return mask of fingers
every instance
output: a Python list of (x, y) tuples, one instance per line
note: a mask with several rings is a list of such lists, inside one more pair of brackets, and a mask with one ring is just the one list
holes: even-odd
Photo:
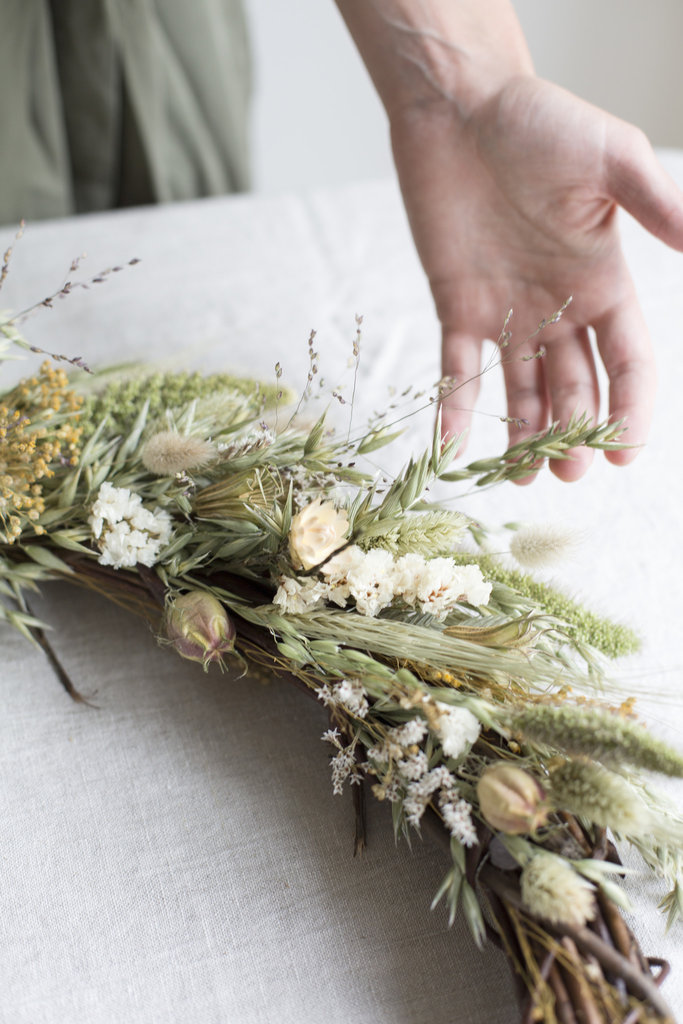
[(609, 415), (612, 420), (625, 419), (624, 442), (638, 447), (606, 453), (609, 461), (617, 465), (627, 465), (637, 456), (639, 449), (647, 440), (652, 417), (656, 387), (656, 373), (654, 355), (646, 325), (636, 298), (634, 293), (631, 298), (595, 324), (599, 350), (610, 380)]
[[(550, 421), (558, 421), (562, 428), (566, 427), (574, 416), (586, 414), (593, 418), (597, 417), (599, 405), (599, 388), (595, 365), (587, 331), (583, 329), (576, 329), (555, 337), (539, 355), (534, 355), (530, 350), (512, 357), (505, 367), (506, 384), (508, 391), (508, 414), (514, 420), (510, 425), (510, 444), (515, 443), (546, 428)], [(550, 461), (550, 469), (561, 480), (569, 482), (579, 479), (587, 470), (593, 460), (593, 452), (585, 447), (566, 452), (567, 459)], [(533, 476), (519, 482), (525, 484), (531, 482)]]
[[(479, 392), (480, 380), (482, 340), (469, 333), (444, 327), (442, 338), (442, 371), (445, 378), (452, 378), (446, 388), (441, 400), (442, 422), (442, 434), (444, 438), (451, 438), (463, 434), (469, 428), (475, 403)], [(466, 440), (464, 436), (459, 448), (460, 454), (464, 449)]]
[[(511, 446), (546, 428), (550, 421), (557, 421), (564, 429), (574, 416), (586, 414), (593, 419), (598, 418), (600, 398), (596, 369), (587, 329), (577, 328), (555, 336), (540, 356), (529, 346), (511, 352), (503, 363), (508, 402), (509, 438)], [(595, 322), (598, 348), (610, 381), (609, 414), (612, 420), (625, 419), (624, 441), (637, 447), (607, 453), (608, 461), (622, 466), (632, 461), (647, 438), (653, 409), (656, 381), (653, 350), (643, 316), (632, 287), (618, 307)], [(461, 435), (468, 427), (479, 390), (481, 341), (473, 335), (460, 331), (443, 330), (443, 374), (454, 377), (453, 388), (442, 400), (442, 425), (444, 436)], [(569, 452), (567, 459), (550, 461), (550, 469), (560, 479), (567, 482), (578, 480), (592, 463), (594, 452), (580, 447)], [(534, 479), (533, 475), (517, 482), (525, 485)]]
[[(586, 413), (593, 419), (598, 417), (600, 394), (595, 364), (587, 330), (583, 329), (549, 346), (545, 358), (546, 383), (550, 404), (552, 421), (559, 421), (561, 427), (566, 427), (574, 416)], [(585, 447), (569, 450), (567, 460), (550, 460), (550, 469), (560, 479), (566, 482), (578, 480), (586, 472), (593, 460), (594, 451)]]
[[(506, 356), (503, 362), (503, 367), (507, 396), (507, 410), (509, 421), (508, 433), (510, 446), (516, 444), (545, 428), (548, 421), (548, 403), (542, 361), (530, 346), (525, 346), (523, 350), (515, 349)], [(527, 485), (535, 479), (535, 473), (515, 482), (521, 485)]]
[(683, 193), (662, 167), (644, 133), (633, 126), (616, 119), (610, 119), (606, 139), (606, 165), (607, 187), (610, 196), (641, 223), (648, 231), (673, 248), (683, 251)]

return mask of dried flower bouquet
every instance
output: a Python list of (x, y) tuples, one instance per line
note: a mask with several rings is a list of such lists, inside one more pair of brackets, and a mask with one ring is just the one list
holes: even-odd
[[(48, 364), (0, 396), (0, 618), (46, 650), (66, 686), (70, 686), (30, 608), (30, 591), (55, 577), (97, 590), (153, 622), (161, 642), (200, 664), (283, 673), (328, 708), (333, 790), (351, 784), (356, 808), (358, 849), (363, 846), (364, 790), (391, 804), (396, 834), (434, 827), (448, 846), (449, 867), (433, 904), (445, 901), (451, 921), (462, 911), (478, 943), (491, 940), (504, 950), (514, 972), (523, 1020), (567, 1024), (672, 1020), (658, 987), (667, 965), (644, 957), (620, 913), (627, 901), (618, 881), (624, 870), (610, 835), (635, 845), (648, 868), (669, 882), (663, 902), (671, 923), (681, 915), (683, 818), (651, 789), (647, 772), (683, 775), (683, 759), (638, 724), (631, 700), (609, 701), (605, 664), (635, 646), (632, 633), (591, 613), (527, 573), (566, 539), (557, 531), (510, 530), (507, 558), (491, 554), (483, 524), (427, 500), (427, 489), (436, 479), (480, 487), (524, 476), (581, 443), (604, 450), (619, 446), (619, 426), (576, 420), (564, 431), (555, 426), (498, 456), (453, 469), (455, 442), (442, 445), (437, 427), (432, 446), (388, 483), (361, 468), (363, 457), (394, 439), (394, 430), (377, 422), (356, 438), (338, 438), (321, 417), (310, 428), (272, 425), (282, 391), (223, 375), (161, 374), (143, 366), (132, 373), (73, 374)], [(0, 325), (3, 359), (22, 341), (10, 319)], [(311, 342), (311, 381), (317, 359)]]

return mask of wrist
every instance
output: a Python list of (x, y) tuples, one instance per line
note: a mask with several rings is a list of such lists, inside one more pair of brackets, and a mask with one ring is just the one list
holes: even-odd
[(353, 36), (392, 123), (426, 108), (443, 108), (451, 116), (458, 114), (465, 120), (480, 106), (502, 90), (509, 80), (522, 76), (534, 76), (533, 64), (521, 29), (509, 0), (428, 0), (418, 5), (412, 0), (336, 0)]

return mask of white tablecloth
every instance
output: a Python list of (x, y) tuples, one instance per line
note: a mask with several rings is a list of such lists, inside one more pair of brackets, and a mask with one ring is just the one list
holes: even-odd
[[(332, 796), (325, 744), (326, 712), (282, 682), (263, 683), (202, 672), (156, 646), (146, 627), (93, 596), (54, 584), (34, 601), (34, 610), (55, 626), (50, 638), (78, 688), (98, 706), (76, 705), (65, 695), (40, 652), (3, 629), (0, 738), (1, 1024), (280, 1024), (324, 1021), (330, 1024), (511, 1024), (512, 990), (503, 960), (492, 948), (478, 953), (461, 922), (449, 932), (442, 907), (431, 913), (428, 905), (448, 865), (442, 849), (428, 841), (395, 846), (387, 807), (369, 806), (369, 849), (353, 859), (351, 798)], [(31, 226), (16, 251), (1, 305), (18, 309), (58, 288), (73, 256), (88, 251), (82, 275), (138, 256), (142, 263), (37, 315), (25, 328), (32, 341), (52, 351), (83, 355), (94, 366), (132, 358), (178, 357), (178, 363), (208, 369), (227, 367), (269, 378), (278, 359), (293, 387), (306, 381), (308, 330), (316, 328), (322, 373), (332, 385), (346, 375), (357, 312), (365, 316), (357, 417), (386, 404), (388, 388), (438, 379), (438, 328), (393, 184), (380, 183), (292, 198), (231, 198)], [(683, 257), (665, 250), (625, 217), (625, 245), (658, 350), (661, 382), (652, 442), (629, 470), (618, 470), (599, 458), (586, 480), (565, 486), (546, 473), (532, 488), (505, 487), (464, 501), (462, 507), (492, 522), (557, 519), (578, 526), (585, 540), (572, 562), (556, 575), (570, 590), (639, 628), (644, 651), (621, 668), (621, 679), (642, 697), (641, 713), (661, 735), (681, 746), (681, 506), (681, 347)], [(681, 928), (665, 936), (663, 919), (653, 910), (657, 888), (637, 877), (629, 886), (638, 915), (637, 931), (646, 952), (668, 956), (675, 966), (664, 992), (683, 1016)], [(469, 456), (502, 449), (505, 429), (495, 416), (477, 417)], [(486, 378), (480, 408), (489, 413), (505, 412), (501, 382), (493, 373)], [(410, 428), (403, 452), (415, 451), (432, 429), (428, 412)], [(683, 155), (667, 154), (668, 167), (683, 183)], [(681, 783), (665, 787), (680, 800)]]

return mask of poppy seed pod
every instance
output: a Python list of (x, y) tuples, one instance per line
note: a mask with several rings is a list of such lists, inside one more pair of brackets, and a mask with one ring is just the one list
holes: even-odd
[(538, 781), (526, 771), (515, 766), (500, 762), (486, 768), (477, 785), (477, 793), (482, 816), (492, 828), (513, 835), (526, 834), (534, 831), (547, 821), (548, 805), (545, 792)]
[(177, 597), (167, 610), (164, 623), (166, 638), (183, 658), (201, 663), (206, 671), (209, 664), (222, 661), (223, 655), (234, 651), (236, 631), (234, 625), (220, 602), (213, 596), (203, 591), (195, 590)]

